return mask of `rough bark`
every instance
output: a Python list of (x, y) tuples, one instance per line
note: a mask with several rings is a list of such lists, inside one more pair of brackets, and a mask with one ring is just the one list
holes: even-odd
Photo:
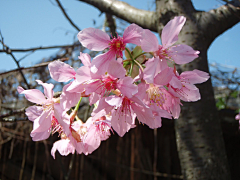
[[(101, 11), (110, 13), (131, 23), (135, 23), (143, 27), (160, 33), (164, 25), (175, 16), (183, 15), (188, 19), (180, 34), (178, 43), (186, 44), (201, 52), (198, 58), (191, 63), (179, 67), (179, 70), (183, 71), (197, 69), (208, 72), (207, 49), (216, 37), (240, 21), (240, 16), (239, 1), (232, 1), (227, 4), (208, 12), (204, 12), (195, 10), (190, 0), (156, 0), (156, 13), (136, 9), (125, 3), (119, 1), (109, 0), (81, 0), (96, 7)], [(181, 115), (179, 119), (175, 121), (175, 126), (178, 149), (184, 179), (189, 180), (203, 179), (206, 180), (224, 180), (231, 179), (222, 136), (222, 132), (216, 108), (215, 103), (211, 80), (198, 86), (202, 97), (200, 101), (192, 103), (184, 103)]]

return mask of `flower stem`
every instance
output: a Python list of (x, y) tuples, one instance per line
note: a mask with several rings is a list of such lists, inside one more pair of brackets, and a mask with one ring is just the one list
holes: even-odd
[(70, 119), (71, 124), (74, 120), (77, 114), (78, 110), (79, 109), (82, 98), (81, 96), (80, 99), (72, 112), (71, 111), (70, 118)]
[(82, 98), (81, 96), (80, 99), (74, 109), (74, 111), (78, 111), (78, 109), (79, 109)]
[(125, 49), (129, 55), (132, 61), (134, 60), (131, 53), (128, 48), (125, 48)]

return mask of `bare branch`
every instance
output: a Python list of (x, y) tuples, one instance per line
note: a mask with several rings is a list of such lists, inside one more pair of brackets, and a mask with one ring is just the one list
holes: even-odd
[(129, 22), (130, 23), (135, 23), (141, 26), (141, 27), (149, 29), (153, 31), (157, 32), (156, 23), (157, 19), (156, 18), (156, 14), (155, 12), (143, 10), (135, 8), (124, 2), (115, 0), (78, 0), (94, 6), (100, 10), (102, 12), (104, 12), (109, 13), (118, 17)]
[(59, 7), (60, 8), (64, 15), (68, 20), (72, 26), (76, 29), (78, 30), (76, 31), (81, 31), (73, 22), (67, 14), (60, 2), (61, 1), (57, 0), (56, 1)]
[[(31, 48), (21, 49), (10, 49), (11, 52), (23, 52), (34, 51), (39, 50), (52, 49), (63, 48), (74, 47), (81, 46), (81, 44), (77, 43), (79, 44), (74, 43), (76, 44), (66, 45), (53, 46), (49, 46), (41, 47), (43, 46)], [(4, 50), (0, 50), (0, 53), (5, 52), (7, 51), (3, 49)]]
[(5, 43), (4, 45), (3, 37), (1, 33), (1, 30), (0, 32), (1, 39), (0, 41), (3, 46), (3, 51), (5, 51), (5, 53), (10, 55), (12, 57), (18, 68), (18, 70), (21, 75), (23, 79), (25, 84), (26, 84), (27, 88), (30, 89), (30, 86), (27, 81), (22, 71), (18, 60), (16, 59), (11, 50)]
[[(0, 76), (8, 74), (14, 72), (21, 70), (26, 70), (40, 67), (45, 66), (46, 66), (51, 62), (52, 62), (51, 60), (50, 62), (46, 62), (42, 63), (29, 67), (26, 68), (22, 67), (9, 71), (1, 73), (0, 72)], [(69, 60), (69, 58), (62, 58), (60, 59), (55, 59), (57, 60), (64, 61), (62, 62)]]
[(211, 10), (208, 12), (204, 12), (198, 13), (200, 26), (209, 40), (212, 42), (215, 38), (224, 32), (232, 27), (239, 22), (240, 22), (240, 2), (238, 1), (232, 1), (224, 5), (223, 5), (216, 9)]

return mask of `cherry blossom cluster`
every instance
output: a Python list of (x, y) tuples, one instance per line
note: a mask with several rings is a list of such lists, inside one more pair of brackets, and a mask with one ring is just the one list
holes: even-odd
[[(170, 21), (163, 29), (161, 37), (162, 45), (160, 45), (157, 38), (150, 30), (142, 28), (135, 24), (132, 24), (125, 29), (122, 37), (119, 36), (111, 38), (108, 34), (98, 29), (92, 28), (88, 28), (83, 30), (78, 33), (78, 39), (82, 45), (90, 50), (104, 52), (91, 59), (89, 54), (80, 52), (79, 58), (83, 65), (75, 71), (71, 66), (60, 61), (53, 61), (48, 66), (51, 78), (59, 82), (70, 82), (63, 87), (60, 97), (54, 99), (53, 84), (47, 83), (37, 80), (37, 83), (43, 86), (44, 90), (44, 95), (40, 90), (36, 89), (25, 90), (21, 87), (18, 87), (18, 92), (25, 95), (28, 100), (37, 104), (26, 109), (26, 114), (31, 122), (33, 120), (33, 129), (30, 135), (34, 141), (40, 141), (48, 138), (51, 134), (58, 133), (61, 140), (54, 142), (51, 153), (55, 159), (55, 152), (58, 150), (61, 155), (67, 155), (76, 151), (78, 153), (90, 154), (100, 146), (101, 141), (108, 139), (111, 133), (115, 132), (121, 137), (132, 128), (136, 127), (137, 121), (148, 126), (153, 129), (161, 127), (162, 118), (175, 119), (179, 118), (181, 101), (192, 102), (199, 100), (201, 97), (198, 89), (195, 84), (206, 82), (209, 77), (208, 73), (198, 70), (186, 71), (179, 74), (175, 68), (175, 64), (186, 64), (198, 57), (199, 51), (193, 50), (190, 46), (183, 44), (174, 45), (178, 39), (178, 35), (187, 19), (183, 16), (179, 16)], [(94, 105), (94, 109), (89, 119), (85, 122), (77, 117), (78, 110), (82, 97), (89, 97), (89, 105)], [(129, 43), (136, 45), (132, 51), (126, 47)]]

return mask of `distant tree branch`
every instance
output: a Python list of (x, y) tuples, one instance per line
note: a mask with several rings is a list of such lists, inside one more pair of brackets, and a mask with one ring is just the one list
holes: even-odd
[(97, 8), (102, 12), (104, 12), (109, 13), (118, 17), (130, 23), (135, 23), (141, 26), (141, 27), (149, 29), (153, 31), (157, 32), (156, 21), (157, 21), (156, 14), (155, 12), (138, 9), (124, 2), (115, 0), (78, 0), (88, 4), (92, 5)]
[(16, 59), (11, 50), (5, 43), (4, 45), (4, 39), (0, 31), (0, 36), (1, 40), (0, 41), (3, 46), (3, 51), (7, 54), (8, 54), (12, 57), (18, 68), (18, 70), (22, 77), (24, 82), (26, 85), (28, 89), (30, 89), (30, 85), (28, 83), (22, 71), (18, 60)]
[[(10, 49), (7, 51), (16, 52), (25, 52), (32, 51), (41, 50), (52, 49), (63, 48), (74, 47), (81, 46), (81, 44), (77, 43), (79, 44), (73, 43), (75, 44), (65, 45), (53, 46), (49, 46), (41, 47), (43, 46), (31, 48), (21, 49)], [(0, 50), (0, 53), (6, 52), (6, 50)]]
[(227, 1), (229, 2), (225, 4), (227, 5), (223, 5), (216, 9), (213, 9), (208, 12), (205, 12), (201, 13), (200, 21), (200, 26), (203, 27), (204, 32), (209, 39), (210, 40), (212, 41), (218, 36), (224, 32), (232, 27), (239, 22), (240, 22), (240, 1)]
[(73, 22), (67, 14), (60, 2), (61, 1), (57, 0), (56, 1), (59, 7), (63, 13), (65, 17), (66, 17), (72, 26), (76, 29), (78, 30), (76, 31), (81, 31), (77, 26), (77, 24), (76, 26), (74, 22), (73, 24)]
[[(25, 70), (41, 67), (46, 66), (51, 62), (52, 62), (51, 60), (50, 62), (46, 62), (42, 63), (29, 67), (26, 68), (22, 67), (12, 70), (6, 72), (0, 73), (0, 76), (15, 72), (21, 70)], [(66, 61), (70, 59), (68, 58), (63, 58), (59, 59), (56, 59), (62, 61)]]

